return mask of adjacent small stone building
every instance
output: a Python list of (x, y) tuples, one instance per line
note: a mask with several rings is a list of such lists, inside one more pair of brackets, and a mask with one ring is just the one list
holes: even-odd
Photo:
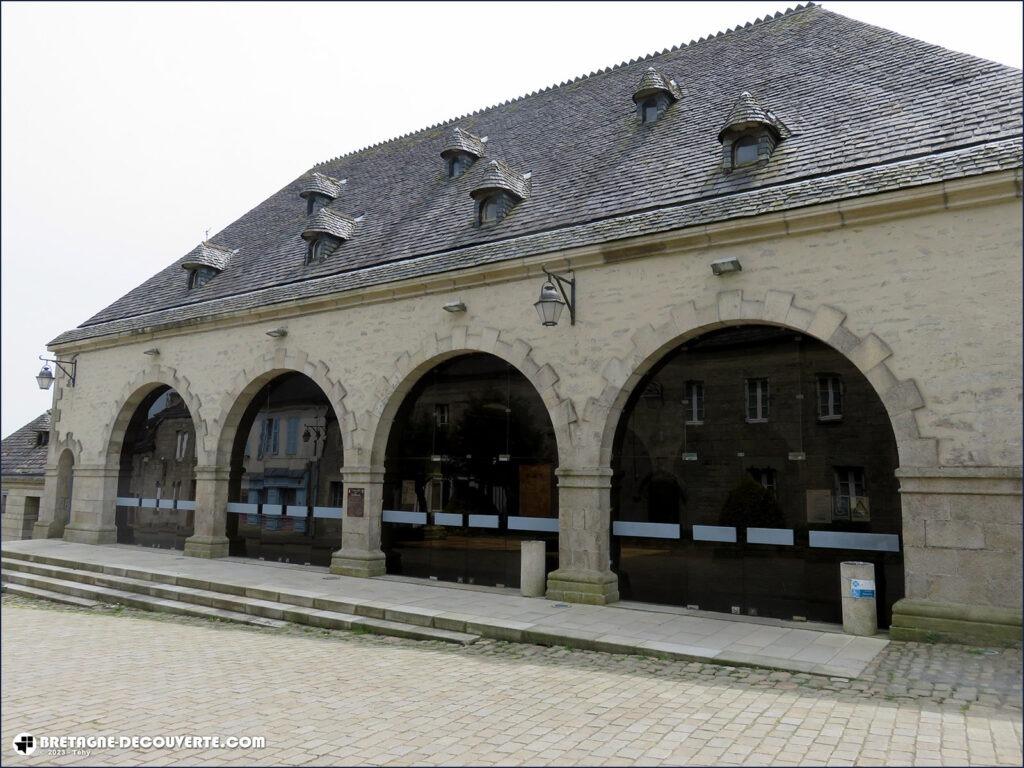
[(58, 375), (36, 537), (174, 546), (196, 557), (248, 556), (314, 566), (368, 579), (385, 573), (507, 588), (516, 587), (522, 541), (546, 542), (548, 598), (602, 604), (624, 598), (787, 620), (839, 621), (841, 561), (873, 562), (881, 623), (897, 637), (1014, 639), (1021, 627), (1021, 71), (888, 32), (809, 5), (605, 70), (318, 164), (122, 298), (49, 344), (76, 376)]
[(2, 500), (2, 541), (30, 538), (33, 527), (38, 520), (40, 502), (43, 492), (51, 425), (51, 413), (49, 410), (2, 440), (2, 475), (0, 479), (0, 496)]

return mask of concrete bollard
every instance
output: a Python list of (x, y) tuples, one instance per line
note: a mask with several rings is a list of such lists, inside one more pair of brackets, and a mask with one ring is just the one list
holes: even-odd
[(841, 585), (843, 628), (845, 633), (860, 636), (872, 636), (878, 633), (874, 564), (866, 562), (842, 562), (840, 567), (841, 571)]
[(529, 597), (544, 597), (546, 590), (546, 543), (542, 541), (522, 541), (521, 546), (521, 595)]

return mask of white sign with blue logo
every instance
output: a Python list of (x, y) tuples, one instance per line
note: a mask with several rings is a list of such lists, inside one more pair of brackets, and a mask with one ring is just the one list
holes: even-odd
[(874, 580), (856, 579), (851, 579), (851, 596), (854, 598), (875, 598), (875, 584)]

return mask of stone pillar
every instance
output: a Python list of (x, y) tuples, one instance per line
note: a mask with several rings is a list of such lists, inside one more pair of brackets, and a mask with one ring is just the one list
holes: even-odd
[(40, 504), (40, 498), (43, 488), (40, 483), (35, 487), (22, 487), (20, 483), (25, 481), (15, 480), (5, 483), (5, 489), (7, 496), (5, 511), (0, 529), (0, 537), (3, 541), (18, 540), (31, 538), (34, 526), (38, 519)]
[(66, 522), (63, 517), (57, 515), (58, 479), (58, 471), (57, 466), (47, 468), (44, 474), (44, 489), (40, 503), (39, 516), (32, 529), (32, 539), (59, 538), (63, 535)]
[(193, 535), (185, 541), (184, 552), (186, 556), (209, 558), (219, 558), (228, 556), (229, 541), (226, 535), (226, 507), (228, 500), (230, 469), (213, 466), (197, 466), (195, 470), (196, 492)]
[[(875, 636), (878, 628), (875, 583), (875, 568), (872, 562), (847, 561), (840, 564), (840, 584), (843, 627), (845, 633), (860, 636)], [(861, 590), (854, 590), (854, 580), (862, 585)], [(870, 584), (870, 588), (863, 587), (866, 581)]]
[(619, 600), (617, 576), (610, 570), (610, 491), (612, 470), (606, 467), (590, 468), (561, 468), (557, 470), (559, 495), (559, 569), (548, 575), (547, 594), (548, 599), (595, 604), (606, 604)]
[(116, 543), (117, 535), (115, 517), (119, 471), (102, 465), (76, 465), (74, 469), (70, 524), (65, 527), (63, 537), (67, 541), (77, 543), (100, 544), (109, 544)]
[(349, 576), (368, 577), (383, 575), (385, 571), (385, 557), (381, 549), (381, 536), (384, 466), (375, 466), (342, 467), (342, 474), (345, 492), (344, 513), (342, 524), (342, 548), (333, 554), (330, 569), (332, 573)]
[(546, 541), (523, 541), (520, 545), (521, 568), (520, 589), (522, 595), (529, 597), (544, 597), (545, 591)]
[(1019, 643), (1022, 636), (1022, 542), (1022, 467), (905, 467), (898, 469), (902, 507), (905, 581), (905, 597), (894, 604), (890, 636), (897, 640), (930, 641), (940, 640), (965, 643)]

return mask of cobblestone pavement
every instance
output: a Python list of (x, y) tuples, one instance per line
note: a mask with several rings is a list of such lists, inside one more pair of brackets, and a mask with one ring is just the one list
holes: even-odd
[[(2, 723), (4, 764), (116, 764), (633, 765), (687, 764), (708, 765), (1021, 765), (1021, 650), (892, 643), (858, 681), (487, 641), (464, 647), (302, 627), (262, 629), (106, 607), (89, 610), (59, 607), (4, 594), (2, 613)], [(181, 734), (266, 737), (264, 750), (94, 751), (90, 754), (13, 756), (11, 741), (20, 731), (40, 735), (164, 736)]]

